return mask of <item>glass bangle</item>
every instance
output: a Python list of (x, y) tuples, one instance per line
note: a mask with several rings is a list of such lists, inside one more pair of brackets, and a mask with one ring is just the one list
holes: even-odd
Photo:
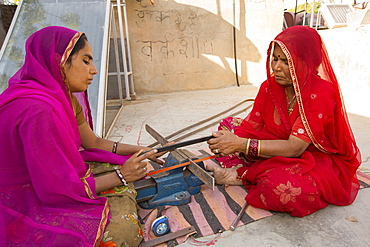
[(119, 169), (117, 169), (115, 170), (119, 178), (124, 186), (127, 186), (127, 182), (124, 178), (122, 174)]

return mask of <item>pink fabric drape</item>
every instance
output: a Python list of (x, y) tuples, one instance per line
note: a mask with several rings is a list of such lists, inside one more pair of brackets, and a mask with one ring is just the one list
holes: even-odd
[(123, 164), (128, 157), (118, 156), (102, 150), (86, 150), (82, 156), (79, 151), (81, 143), (77, 123), (73, 112), (70, 95), (63, 78), (63, 74), (61, 69), (78, 39), (81, 33), (62, 27), (47, 27), (31, 35), (26, 42), (26, 54), (24, 65), (9, 81), (9, 86), (0, 96), (0, 236), (0, 246), (92, 246), (100, 239), (109, 217), (109, 210), (106, 198), (98, 197), (95, 192), (95, 181), (84, 160), (102, 161)]

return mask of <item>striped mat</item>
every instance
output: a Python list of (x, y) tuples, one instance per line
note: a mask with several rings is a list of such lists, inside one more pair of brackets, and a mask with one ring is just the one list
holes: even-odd
[(360, 170), (357, 170), (357, 177), (360, 183), (361, 188), (366, 188), (370, 187), (370, 175), (369, 175), (365, 173)]
[[(237, 216), (245, 202), (244, 199), (247, 193), (243, 186), (224, 186), (216, 185), (214, 191), (202, 184), (200, 193), (191, 196), (191, 202), (185, 205), (177, 206), (166, 206), (160, 214), (168, 216), (171, 232), (175, 232), (191, 226), (195, 226), (196, 233), (192, 235), (193, 245), (204, 246), (215, 244), (216, 239), (205, 243), (194, 240), (197, 238), (214, 234), (217, 239), (217, 234), (230, 229), (231, 224)], [(144, 220), (145, 235), (144, 242), (157, 238), (151, 230), (151, 224), (159, 216), (157, 208), (148, 210), (140, 208), (139, 213), (140, 217)], [(249, 205), (240, 220), (237, 226), (241, 226), (272, 215), (271, 211), (255, 208)], [(370, 176), (358, 170), (357, 175), (362, 188), (370, 187)], [(185, 242), (188, 236), (183, 236), (157, 246), (166, 246), (171, 247)], [(202, 151), (193, 151), (196, 155), (201, 156), (208, 155), (209, 151), (200, 150)], [(215, 160), (208, 160), (203, 163), (215, 163)], [(153, 169), (158, 169), (155, 163), (153, 163)]]
[[(207, 185), (202, 185), (200, 193), (191, 196), (191, 202), (185, 205), (177, 206), (166, 206), (160, 215), (168, 215), (171, 232), (175, 232), (188, 227), (194, 226), (197, 232), (192, 237), (197, 238), (214, 234), (229, 230), (232, 223), (245, 203), (244, 199), (247, 193), (243, 186), (215, 186), (214, 192)], [(269, 211), (248, 206), (237, 227), (273, 215)], [(148, 241), (156, 237), (151, 230), (151, 225), (158, 215), (157, 209), (151, 210), (147, 210), (140, 208), (139, 213), (140, 217), (144, 219), (145, 234), (144, 241)], [(158, 246), (175, 246), (185, 241), (188, 236), (184, 236)], [(199, 151), (192, 151), (195, 155), (202, 156), (209, 156), (208, 152), (203, 150)], [(212, 160), (205, 160), (204, 163), (214, 163), (218, 161)], [(153, 169), (158, 167), (153, 163)]]

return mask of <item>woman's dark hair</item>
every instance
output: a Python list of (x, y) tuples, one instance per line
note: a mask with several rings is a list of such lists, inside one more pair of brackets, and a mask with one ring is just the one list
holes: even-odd
[(85, 34), (82, 34), (79, 39), (75, 45), (68, 58), (66, 62), (66, 64), (70, 65), (71, 64), (72, 56), (78, 52), (85, 47), (86, 43), (88, 42), (87, 38)]

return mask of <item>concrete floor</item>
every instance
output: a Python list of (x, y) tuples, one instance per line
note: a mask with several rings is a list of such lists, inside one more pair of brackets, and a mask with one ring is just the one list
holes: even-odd
[[(360, 190), (358, 197), (352, 205), (344, 207), (330, 206), (304, 218), (296, 218), (283, 213), (275, 213), (271, 216), (238, 228), (234, 231), (225, 231), (218, 237), (211, 235), (196, 240), (201, 241), (207, 241), (218, 238), (214, 246), (289, 246), (307, 246), (311, 247), (330, 246), (353, 246), (360, 247), (370, 246), (370, 188)], [(132, 144), (149, 145), (155, 141), (145, 130), (146, 123), (165, 136), (223, 111), (247, 98), (254, 98), (257, 93), (257, 88), (251, 85), (244, 85), (240, 87), (233, 86), (222, 89), (151, 95), (139, 95), (135, 101), (125, 101), (116, 121), (108, 134), (108, 139)], [(363, 163), (362, 168), (365, 173), (370, 173), (370, 150), (368, 146), (370, 142), (370, 118), (349, 114), (352, 127), (362, 154)], [(187, 138), (191, 139), (208, 135), (218, 128), (216, 124)], [(190, 146), (186, 149), (201, 149), (207, 147), (206, 143)], [(195, 246), (190, 243), (182, 243), (180, 247)], [(230, 112), (231, 113), (249, 105), (247, 103)], [(244, 118), (247, 113), (242, 113), (237, 116)], [(220, 121), (226, 114), (215, 119)]]

